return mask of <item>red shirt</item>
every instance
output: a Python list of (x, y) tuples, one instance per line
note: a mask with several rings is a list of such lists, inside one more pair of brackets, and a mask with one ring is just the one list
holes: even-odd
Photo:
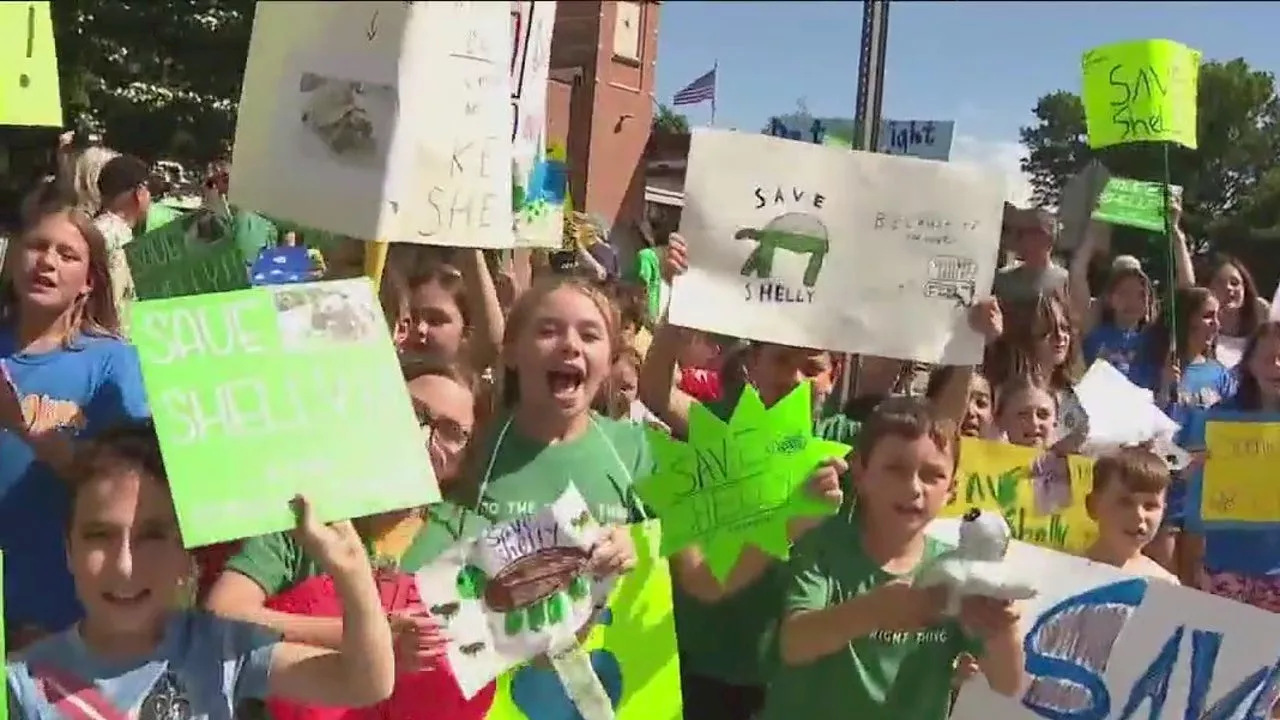
[(720, 371), (702, 368), (682, 368), (680, 374), (679, 389), (700, 402), (707, 403), (719, 400), (722, 395)]

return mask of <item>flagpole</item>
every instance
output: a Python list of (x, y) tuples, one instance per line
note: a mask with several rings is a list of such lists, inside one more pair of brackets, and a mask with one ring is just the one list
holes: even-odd
[(713, 93), (711, 100), (711, 116), (710, 125), (715, 126), (716, 110), (716, 95), (718, 91), (718, 59), (713, 62), (713, 75), (714, 81), (712, 89)]

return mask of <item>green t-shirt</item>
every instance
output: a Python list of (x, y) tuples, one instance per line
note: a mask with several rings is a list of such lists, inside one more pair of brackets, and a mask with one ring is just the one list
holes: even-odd
[[(761, 685), (768, 682), (777, 663), (777, 626), (781, 616), (786, 567), (781, 563), (774, 563), (757, 581), (719, 602), (707, 604), (683, 591), (677, 582), (673, 586), (673, 598), (682, 671), (740, 686)], [(851, 444), (855, 441), (859, 425), (842, 414), (820, 416), (815, 425), (815, 434), (826, 439)], [(727, 420), (736, 404), (736, 396), (706, 406), (719, 417)], [(851, 489), (846, 482), (845, 493), (851, 497)]]
[[(761, 720), (791, 720), (804, 717), (847, 717), (862, 720), (945, 720), (949, 711), (951, 684), (956, 659), (963, 652), (979, 655), (976, 643), (964, 635), (956, 621), (950, 620), (918, 632), (878, 632), (851, 641), (846, 649), (797, 667), (781, 664), (770, 685)], [(829, 609), (895, 578), (864, 554), (855, 516), (841, 512), (798, 541), (787, 568), (784, 613)], [(945, 544), (927, 538), (925, 558), (933, 558), (951, 548)]]
[(475, 509), (491, 521), (500, 522), (537, 511), (555, 501), (572, 483), (584, 499), (593, 517), (602, 524), (626, 524), (642, 520), (649, 515), (642, 509), (633, 489), (634, 480), (652, 474), (652, 461), (642, 425), (627, 421), (615, 420), (593, 413), (591, 425), (583, 435), (571, 441), (552, 444), (541, 443), (522, 436), (514, 424), (501, 417), (483, 439), (483, 460), (476, 472), (489, 474), (476, 478), (484, 488)]
[[(261, 587), (268, 597), (281, 593), (306, 580), (323, 572), (318, 564), (306, 555), (290, 532), (264, 535), (245, 540), (240, 549), (226, 564), (226, 569), (235, 571), (251, 579)], [(441, 503), (427, 508), (426, 521), (396, 565), (401, 572), (412, 573), (434, 560), (446, 549), (462, 539), (476, 537), (489, 523), (480, 516), (447, 503)], [(371, 543), (365, 543), (372, 561), (377, 562)]]

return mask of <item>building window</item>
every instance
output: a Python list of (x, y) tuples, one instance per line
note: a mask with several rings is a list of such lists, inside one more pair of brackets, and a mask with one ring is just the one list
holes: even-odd
[(639, 64), (642, 60), (643, 36), (643, 2), (622, 0), (616, 3), (615, 27), (613, 41), (613, 54), (616, 59)]

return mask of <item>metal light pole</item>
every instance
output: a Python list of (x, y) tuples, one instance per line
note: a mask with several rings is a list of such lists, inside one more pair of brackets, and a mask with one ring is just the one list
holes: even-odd
[[(888, 34), (889, 0), (864, 0), (855, 117), (855, 130), (854, 147), (867, 151), (874, 151), (877, 146), (880, 128), (883, 99), (883, 88)], [(849, 355), (842, 374), (841, 391), (842, 406), (848, 403), (856, 390), (858, 370), (852, 361), (853, 357)]]

